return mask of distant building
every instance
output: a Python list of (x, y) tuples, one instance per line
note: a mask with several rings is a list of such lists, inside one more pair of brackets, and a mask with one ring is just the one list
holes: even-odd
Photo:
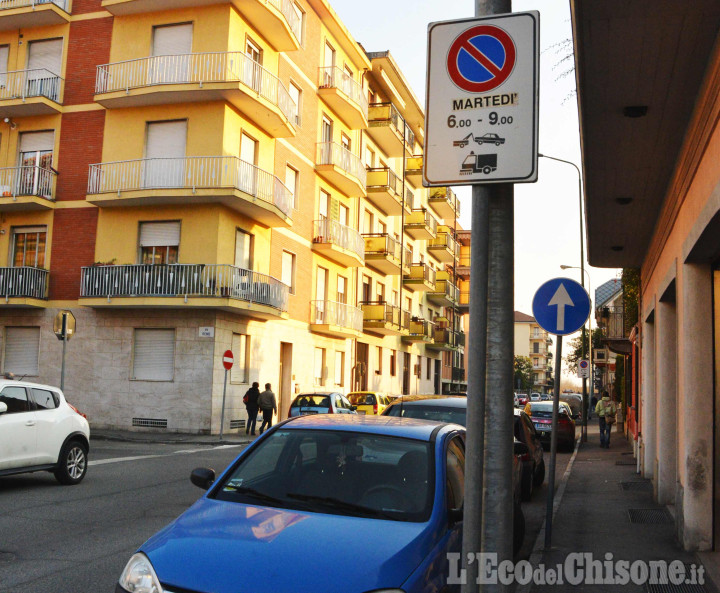
[(527, 357), (531, 360), (533, 367), (533, 390), (543, 393), (548, 393), (552, 386), (552, 359), (553, 353), (549, 350), (552, 343), (550, 336), (537, 322), (535, 318), (521, 312), (514, 311), (514, 355)]

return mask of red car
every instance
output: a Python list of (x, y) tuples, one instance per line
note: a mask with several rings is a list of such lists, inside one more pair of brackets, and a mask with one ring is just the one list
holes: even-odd
[[(541, 401), (539, 402), (531, 402), (531, 419), (538, 435), (543, 443), (549, 444), (551, 439), (552, 427), (552, 414), (553, 402), (549, 401)], [(563, 402), (560, 402), (557, 427), (558, 431), (558, 449), (564, 448), (569, 451), (573, 450), (575, 443), (575, 424), (569, 406)]]
[(517, 395), (518, 403), (518, 407), (523, 407), (527, 404), (528, 400), (528, 398), (527, 394), (523, 394), (519, 393)]

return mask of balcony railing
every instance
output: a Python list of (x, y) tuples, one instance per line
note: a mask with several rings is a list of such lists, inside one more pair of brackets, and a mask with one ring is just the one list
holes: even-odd
[(165, 264), (156, 265), (136, 264), (138, 265), (100, 266), (82, 267), (81, 297), (180, 297), (213, 297), (234, 299), (271, 307), (283, 311), (287, 311), (289, 287), (273, 277), (227, 264)]
[(411, 263), (409, 273), (404, 276), (404, 281), (424, 281), (435, 286), (436, 278), (436, 270), (427, 264), (421, 263)]
[(384, 103), (374, 103), (369, 106), (369, 119), (374, 122), (381, 123), (388, 123), (397, 129), (398, 133), (402, 134), (405, 129), (405, 123), (399, 112), (393, 104), (389, 102)]
[(368, 110), (368, 102), (364, 92), (359, 83), (343, 70), (335, 66), (319, 67), (320, 88), (336, 88), (341, 91), (359, 106), (360, 110), (367, 116)]
[(362, 301), (360, 304), (363, 311), (363, 317), (365, 322), (383, 322), (394, 326), (398, 329), (408, 329), (410, 321), (410, 313), (395, 306), (389, 304), (383, 301)]
[(426, 228), (431, 234), (435, 235), (437, 232), (437, 220), (431, 215), (429, 211), (423, 208), (423, 209), (413, 209), (410, 214), (405, 217), (405, 224), (406, 228), (410, 227), (421, 228)]
[(435, 328), (434, 322), (420, 318), (411, 318), (409, 325), (409, 337), (414, 338), (419, 338), (429, 340), (433, 339)]
[(4, 297), (6, 300), (12, 297), (16, 297), (40, 299), (47, 299), (48, 278), (49, 274), (48, 270), (32, 267), (25, 266), (21, 267), (6, 267), (0, 268), (0, 296)]
[(302, 24), (300, 16), (295, 11), (293, 3), (289, 0), (267, 0), (269, 4), (275, 7), (278, 11), (282, 13), (286, 20), (290, 29), (295, 37), (299, 42), (302, 38)]
[(603, 307), (598, 310), (598, 322), (604, 329), (604, 337), (613, 340), (619, 340), (627, 338), (624, 325), (624, 306), (615, 306), (613, 307)]
[(95, 164), (90, 165), (88, 185), (88, 194), (92, 195), (101, 193), (158, 189), (185, 189), (190, 190), (227, 188), (240, 191), (275, 206), (287, 216), (291, 216), (292, 194), (276, 176), (236, 157), (224, 157), (192, 157), (143, 159)]
[(41, 5), (53, 4), (66, 11), (67, 11), (67, 0), (0, 0), (0, 11), (4, 10), (24, 8), (34, 8)]
[(381, 188), (385, 189), (394, 195), (400, 200), (402, 199), (402, 179), (386, 166), (381, 168), (375, 168), (367, 169), (367, 185), (368, 189), (375, 188)]
[(364, 246), (365, 254), (382, 255), (386, 255), (397, 260), (399, 264), (402, 253), (402, 244), (387, 233), (364, 233), (362, 235), (364, 242)]
[(19, 99), (23, 100), (34, 97), (45, 97), (55, 102), (59, 102), (61, 85), (63, 79), (58, 75), (46, 69), (32, 69), (8, 72), (0, 72), (0, 100), (14, 100)]
[(460, 214), (460, 203), (456, 194), (448, 187), (435, 187), (430, 192), (428, 198), (430, 204), (445, 204), (450, 207), (459, 218)]
[(310, 324), (323, 324), (332, 325), (357, 331), (362, 331), (363, 327), (363, 311), (356, 307), (347, 304), (326, 300), (314, 300), (310, 302)]
[(97, 66), (95, 92), (99, 94), (166, 84), (196, 84), (238, 82), (276, 106), (290, 122), (296, 122), (297, 106), (284, 86), (277, 77), (247, 55), (241, 52), (216, 52), (154, 56)]
[(458, 287), (448, 280), (442, 279), (438, 279), (435, 283), (435, 289), (433, 294), (443, 295), (451, 302), (455, 303), (459, 302), (460, 292)]
[(333, 142), (317, 143), (318, 152), (317, 161), (317, 165), (335, 165), (361, 182), (363, 186), (366, 184), (366, 170), (359, 158), (343, 146)]
[(18, 166), (20, 167), (0, 168), (0, 202), (2, 202), (1, 198), (8, 197), (15, 198), (19, 196), (37, 196), (50, 200), (54, 200), (54, 194), (55, 182), (57, 175), (54, 171), (37, 166)]
[(426, 246), (430, 249), (440, 249), (444, 248), (456, 256), (459, 255), (459, 249), (457, 241), (453, 237), (451, 233), (445, 232), (438, 232), (436, 237), (429, 239)]
[(342, 224), (335, 220), (325, 218), (323, 219), (314, 221), (314, 226), (313, 241), (319, 243), (330, 243), (336, 245), (341, 248), (351, 251), (364, 259), (365, 251), (365, 242), (362, 235), (354, 229)]

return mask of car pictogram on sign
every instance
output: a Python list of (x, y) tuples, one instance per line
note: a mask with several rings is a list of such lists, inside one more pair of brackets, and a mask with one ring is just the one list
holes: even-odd
[(475, 142), (481, 145), (485, 143), (490, 143), (494, 144), (498, 146), (505, 143), (505, 139), (494, 133), (487, 133), (481, 136), (477, 136), (474, 138)]

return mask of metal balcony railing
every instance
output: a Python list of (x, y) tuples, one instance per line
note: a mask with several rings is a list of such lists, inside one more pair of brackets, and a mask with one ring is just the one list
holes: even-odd
[(282, 13), (292, 32), (298, 41), (301, 41), (302, 31), (302, 24), (300, 16), (296, 12), (292, 3), (291, 0), (265, 0), (270, 4), (275, 7), (278, 11)]
[(395, 306), (389, 304), (384, 301), (363, 301), (360, 303), (363, 313), (363, 319), (367, 322), (383, 322), (394, 326), (398, 329), (405, 329), (409, 328), (410, 318), (410, 313)]
[(0, 296), (4, 297), (6, 300), (12, 297), (19, 297), (41, 299), (47, 299), (48, 279), (49, 274), (48, 270), (26, 266), (21, 267), (4, 267), (0, 268)]
[(0, 72), (0, 100), (26, 99), (36, 97), (44, 97), (59, 103), (61, 85), (63, 79), (58, 75), (46, 69), (31, 69), (8, 72)]
[(458, 344), (458, 332), (451, 330), (447, 328), (436, 328), (434, 334), (434, 340), (436, 344), (440, 344), (455, 348)]
[(337, 88), (352, 100), (357, 105), (366, 117), (368, 113), (368, 103), (367, 98), (360, 84), (356, 81), (347, 73), (341, 69), (335, 66), (319, 67), (319, 84), (321, 88)]
[(392, 193), (400, 199), (402, 199), (402, 179), (386, 166), (382, 168), (373, 168), (367, 169), (367, 181), (366, 181), (368, 189), (376, 187), (383, 188), (387, 188)]
[(97, 94), (113, 92), (166, 84), (193, 84), (235, 82), (241, 83), (250, 90), (252, 95), (259, 95), (277, 107), (289, 121), (294, 123), (298, 112), (297, 106), (288, 91), (279, 79), (243, 52), (214, 52), (155, 56), (101, 65), (97, 66), (95, 92)]
[(413, 210), (405, 219), (405, 223), (406, 227), (426, 227), (432, 234), (436, 234), (438, 224), (436, 219), (425, 209), (421, 209), (417, 210)]
[(287, 311), (289, 287), (276, 278), (234, 266), (223, 264), (138, 264), (130, 265), (81, 267), (81, 297), (198, 297), (217, 297), (234, 299), (267, 306), (283, 311)]
[(366, 171), (359, 157), (358, 157), (344, 147), (334, 142), (317, 143), (318, 152), (317, 159), (317, 165), (333, 165), (338, 167), (359, 181), (365, 187), (367, 178)]
[(448, 187), (436, 187), (431, 190), (428, 197), (430, 202), (445, 201), (450, 205), (459, 217), (460, 213), (460, 203), (458, 198), (454, 192)]
[(18, 166), (20, 167), (0, 168), (0, 198), (7, 197), (15, 198), (18, 196), (37, 196), (50, 200), (54, 200), (55, 194), (55, 185), (57, 173), (51, 170), (37, 166)]
[(425, 281), (434, 285), (436, 281), (436, 270), (432, 268), (427, 264), (421, 263), (415, 263), (410, 265), (410, 272), (404, 276), (404, 280), (408, 281), (419, 280)]
[(364, 242), (364, 250), (366, 255), (387, 255), (394, 258), (399, 262), (402, 251), (402, 244), (387, 233), (364, 233), (362, 235)]
[(393, 104), (389, 102), (383, 103), (374, 103), (369, 106), (369, 120), (373, 122), (390, 124), (397, 129), (398, 133), (402, 134), (405, 126), (405, 122), (399, 112)]
[(452, 382), (463, 382), (466, 380), (465, 369), (460, 367), (452, 367)]
[(363, 237), (359, 232), (352, 228), (342, 224), (335, 220), (325, 218), (314, 222), (313, 242), (320, 243), (328, 243), (336, 245), (341, 248), (351, 251), (364, 259), (365, 253), (365, 242)]
[(436, 237), (428, 240), (427, 245), (428, 249), (437, 248), (445, 248), (453, 254), (457, 255), (459, 251), (457, 242), (449, 232), (438, 232)]
[(67, 11), (67, 0), (0, 0), (0, 11), (4, 10), (24, 8), (31, 8), (33, 9), (37, 6), (53, 4), (66, 11)]
[(437, 279), (435, 283), (435, 290), (432, 292), (439, 294), (443, 294), (451, 301), (455, 303), (459, 302), (460, 293), (459, 288), (448, 280)]
[(415, 134), (407, 123), (405, 123), (405, 142), (408, 149), (413, 150), (415, 143)]
[(275, 206), (289, 217), (291, 212), (292, 195), (285, 185), (276, 176), (238, 158), (229, 156), (221, 157), (192, 157), (143, 159), (95, 164), (90, 165), (88, 185), (88, 194), (156, 189), (217, 189), (222, 188), (235, 189)]
[(411, 318), (409, 325), (409, 335), (413, 337), (420, 337), (430, 339), (434, 337), (435, 326), (434, 322), (420, 318)]
[(310, 302), (310, 324), (325, 324), (332, 325), (357, 331), (362, 331), (363, 327), (363, 313), (362, 309), (346, 304), (327, 300), (314, 300)]
[(611, 307), (603, 307), (598, 310), (598, 324), (603, 326), (604, 338), (618, 340), (627, 338), (624, 325), (624, 306), (613, 306)]

